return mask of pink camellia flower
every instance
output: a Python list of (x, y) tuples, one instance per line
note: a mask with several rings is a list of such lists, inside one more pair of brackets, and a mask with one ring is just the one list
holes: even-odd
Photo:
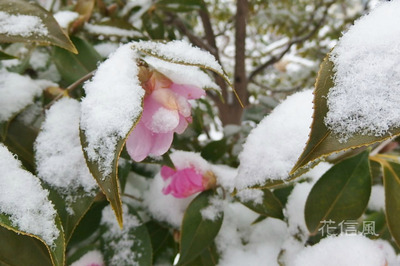
[(164, 195), (170, 194), (177, 198), (185, 198), (195, 193), (199, 192), (215, 187), (216, 183), (216, 179), (214, 174), (210, 170), (203, 173), (197, 169), (193, 166), (181, 169), (175, 170), (164, 165), (161, 169), (161, 175), (164, 180), (171, 182), (163, 190)]
[(193, 99), (197, 99), (206, 94), (204, 90), (192, 85), (176, 84), (162, 74), (154, 70), (149, 70), (147, 67), (140, 66), (139, 79), (146, 92), (144, 99), (142, 116), (138, 123), (126, 141), (127, 150), (131, 157), (135, 161), (141, 161), (149, 155), (159, 156), (165, 153), (171, 146), (174, 132), (181, 134), (192, 121), (191, 112), (191, 106), (188, 100)]

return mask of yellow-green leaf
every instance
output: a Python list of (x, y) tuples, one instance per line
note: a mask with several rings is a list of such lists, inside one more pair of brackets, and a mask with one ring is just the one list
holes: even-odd
[(7, 32), (0, 32), (0, 42), (6, 43), (15, 42), (32, 42), (44, 45), (56, 45), (77, 54), (77, 50), (68, 37), (60, 27), (50, 12), (49, 12), (34, 2), (29, 2), (22, 0), (15, 0), (11, 1), (5, 0), (0, 0), (0, 10), (10, 16), (4, 19), (4, 24), (12, 18), (18, 20), (18, 18), (14, 16), (21, 16), (21, 20), (29, 17), (30, 21), (34, 21), (36, 27), (33, 26), (23, 31), (19, 28), (12, 28), (13, 24), (7, 25), (10, 27)]
[[(319, 158), (327, 156), (333, 153), (358, 147), (369, 145), (392, 137), (400, 134), (400, 128), (394, 128), (387, 133), (379, 137), (375, 136), (356, 134), (345, 142), (340, 142), (339, 137), (333, 134), (329, 128), (325, 125), (324, 120), (328, 111), (327, 100), (328, 92), (334, 85), (333, 79), (334, 75), (334, 64), (329, 59), (329, 54), (321, 65), (319, 73), (316, 82), (314, 94), (314, 113), (310, 136), (306, 146), (303, 152), (295, 165), (291, 171), (291, 174)], [(362, 99), (353, 99), (357, 101)]]
[(395, 240), (398, 246), (400, 247), (400, 164), (388, 161), (381, 160), (380, 162), (383, 168), (384, 176), (385, 200), (386, 216), (387, 224), (392, 236)]

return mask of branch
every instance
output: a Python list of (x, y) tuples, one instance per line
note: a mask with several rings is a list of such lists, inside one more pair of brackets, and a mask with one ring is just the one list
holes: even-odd
[[(281, 60), (285, 54), (289, 51), (294, 44), (297, 44), (303, 42), (308, 39), (312, 37), (319, 29), (325, 20), (327, 15), (328, 10), (331, 4), (328, 4), (323, 14), (322, 18), (318, 21), (313, 30), (310, 31), (310, 32), (303, 36), (295, 38), (288, 42), (284, 50), (279, 54), (275, 56), (273, 56), (267, 61), (259, 66), (249, 74), (248, 80), (249, 82), (253, 82), (255, 76), (263, 72), (266, 68), (275, 63)], [(311, 21), (312, 21), (315, 13), (314, 12), (310, 20)], [(308, 26), (304, 28), (308, 28)]]

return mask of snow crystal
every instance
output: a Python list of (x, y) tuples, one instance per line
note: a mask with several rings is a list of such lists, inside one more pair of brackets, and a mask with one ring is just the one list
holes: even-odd
[(136, 34), (135, 31), (131, 30), (124, 29), (111, 26), (103, 25), (96, 25), (87, 23), (84, 25), (84, 29), (88, 31), (90, 33), (95, 34), (108, 36), (127, 37), (133, 38)]
[(131, 48), (131, 44), (127, 44), (120, 47), (104, 62), (99, 66), (95, 75), (90, 82), (85, 83), (84, 88), (87, 96), (82, 100), (81, 111), (81, 128), (84, 132), (88, 145), (85, 149), (90, 160), (98, 163), (101, 167), (101, 171), (105, 176), (111, 173), (117, 142), (127, 136), (131, 129), (134, 121), (138, 118), (142, 109), (142, 101), (145, 91), (140, 85), (138, 78), (138, 68), (136, 62), (136, 54)]
[(250, 225), (259, 215), (238, 203), (229, 203), (225, 209), (225, 213), (223, 223), (220, 231), (216, 238), (216, 242), (217, 248), (220, 254), (219, 266), (265, 265), (278, 266), (277, 259), (279, 255), (281, 245), (287, 236), (286, 224), (282, 220), (268, 218), (256, 224)]
[(400, 82), (398, 77), (400, 76), (399, 54), (400, 46), (400, 28), (393, 25), (400, 25), (400, 1), (392, 1), (381, 4), (369, 14), (358, 20), (340, 40), (338, 44), (331, 54), (330, 59), (335, 65), (334, 87), (330, 89), (328, 96), (328, 106), (329, 110), (325, 118), (325, 124), (339, 137), (340, 141), (344, 141), (356, 134), (381, 136), (388, 132), (391, 128), (400, 126), (399, 111), (400, 102), (399, 89)]
[(48, 35), (48, 29), (43, 23), (42, 19), (40, 17), (27, 15), (11, 15), (5, 12), (0, 11), (0, 34), (15, 36), (29, 37), (34, 34), (42, 36)]
[(154, 57), (146, 57), (144, 60), (151, 66), (158, 71), (166, 76), (170, 79), (177, 84), (187, 84), (194, 85), (201, 88), (206, 89), (212, 89), (220, 91), (219, 87), (205, 72), (201, 71), (198, 67), (176, 64), (161, 60)]
[(190, 203), (194, 198), (197, 194), (191, 196), (183, 199), (176, 198), (169, 194), (167, 195), (163, 194), (162, 190), (165, 184), (164, 180), (162, 179), (161, 175), (157, 174), (151, 182), (149, 190), (144, 193), (144, 205), (146, 206), (152, 217), (159, 221), (167, 222), (176, 228), (180, 227), (183, 217), (185, 211)]
[(71, 266), (104, 266), (105, 264), (104, 265), (103, 255), (97, 250), (93, 250), (91, 251), (90, 251), (84, 255), (78, 260), (71, 264)]
[(176, 40), (166, 43), (141, 41), (137, 43), (134, 43), (134, 47), (140, 50), (151, 51), (151, 53), (163, 58), (164, 59), (171, 60), (177, 62), (202, 66), (218, 71), (220, 73), (224, 73), (221, 67), (214, 57), (210, 53), (193, 46), (189, 43), (185, 41), (180, 40)]
[(336, 265), (347, 266), (359, 265), (368, 266), (382, 266), (386, 265), (385, 253), (376, 242), (361, 235), (347, 235), (343, 234), (336, 237), (330, 237), (323, 239), (316, 245), (308, 247), (301, 251), (295, 259), (292, 265), (295, 266), (318, 266), (322, 265), (327, 266), (338, 266)]
[(373, 186), (372, 187), (371, 194), (368, 205), (368, 209), (375, 211), (380, 211), (385, 210), (385, 196), (384, 187), (381, 185), (375, 185)]
[(37, 236), (44, 240), (49, 246), (53, 246), (55, 240), (60, 235), (55, 223), (56, 212), (53, 205), (48, 198), (49, 192), (41, 187), (39, 179), (27, 171), (22, 169), (21, 163), (10, 153), (4, 145), (0, 143), (0, 212), (9, 215), (13, 225), (21, 231)]
[(9, 120), (14, 115), (33, 102), (34, 97), (40, 94), (42, 90), (41, 86), (35, 83), (31, 78), (14, 73), (9, 72), (2, 70), (4, 71), (0, 71), (0, 123)]
[(116, 219), (113, 211), (110, 205), (103, 209), (101, 223), (102, 225), (107, 227), (107, 229), (102, 236), (107, 246), (107, 249), (111, 250), (113, 255), (108, 261), (108, 265), (139, 265), (137, 261), (141, 254), (133, 252), (131, 248), (139, 240), (135, 239), (133, 235), (128, 233), (133, 229), (141, 225), (141, 223), (136, 216), (129, 213), (127, 205), (123, 204), (122, 207), (123, 212), (124, 226), (122, 231)]
[(242, 151), (239, 156), (240, 161), (239, 172), (235, 182), (237, 188), (242, 189), (246, 187), (261, 184), (268, 180), (282, 180), (288, 177), (291, 170), (306, 145), (311, 124), (313, 111), (312, 106), (313, 95), (311, 90), (307, 90), (290, 96), (283, 102), (273, 110), (273, 112), (262, 120), (256, 128), (252, 130), (245, 143)]
[(71, 23), (76, 20), (79, 16), (80, 15), (76, 12), (66, 10), (62, 11), (59, 11), (53, 15), (59, 25), (63, 28), (67, 29), (70, 23)]
[(91, 192), (97, 185), (88, 168), (84, 158), (79, 136), (79, 127), (80, 103), (74, 99), (64, 98), (55, 103), (46, 113), (46, 117), (35, 143), (36, 161), (38, 176), (47, 183), (58, 190), (61, 194), (71, 194), (79, 188), (83, 188), (85, 192)]

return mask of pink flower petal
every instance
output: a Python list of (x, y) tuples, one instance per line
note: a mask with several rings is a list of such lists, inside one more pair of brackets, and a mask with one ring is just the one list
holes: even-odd
[(188, 125), (187, 117), (186, 119), (184, 116), (180, 115), (179, 122), (178, 126), (175, 128), (175, 132), (179, 134), (182, 134), (186, 129)]
[(172, 177), (176, 172), (177, 171), (167, 166), (162, 166), (161, 171), (162, 172), (160, 172), (163, 179), (166, 180)]
[(183, 96), (188, 99), (197, 99), (205, 95), (206, 95), (205, 90), (202, 89), (198, 87), (192, 85), (178, 84), (172, 83), (171, 87), (170, 85), (171, 90), (178, 94)]
[(141, 120), (147, 128), (151, 130), (152, 124), (152, 119), (154, 115), (162, 106), (162, 105), (153, 98), (151, 94), (150, 96), (146, 97), (145, 97), (143, 105), (143, 111), (142, 115)]
[(189, 196), (193, 194), (204, 190), (202, 183), (203, 176), (196, 172), (194, 168), (186, 168), (181, 170), (177, 170), (175, 174), (172, 175), (172, 179), (170, 183), (167, 187), (163, 189), (163, 194), (167, 194), (171, 193), (174, 197), (179, 198), (184, 198)]
[(163, 154), (168, 151), (172, 143), (173, 139), (173, 132), (170, 132), (166, 133), (152, 133), (152, 143), (151, 148), (149, 153), (155, 156), (159, 156)]
[(126, 143), (126, 145), (127, 151), (133, 160), (138, 162), (141, 161), (147, 157), (151, 149), (152, 145), (152, 138), (151, 133), (144, 125), (141, 119), (134, 129), (128, 137)]

